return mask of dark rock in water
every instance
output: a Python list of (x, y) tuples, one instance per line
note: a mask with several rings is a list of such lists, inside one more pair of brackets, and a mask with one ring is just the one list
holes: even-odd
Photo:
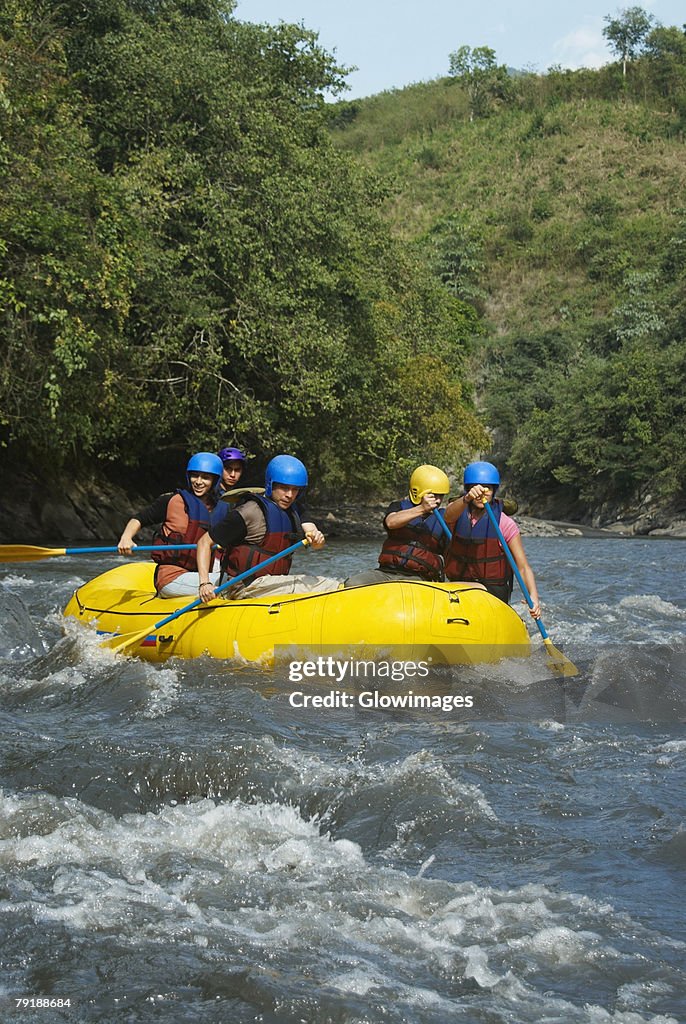
[(669, 537), (677, 539), (686, 539), (686, 519), (677, 519), (665, 527), (655, 528), (650, 531), (650, 537)]
[(645, 492), (634, 501), (625, 504), (611, 503), (602, 506), (593, 514), (593, 523), (621, 536), (638, 536), (686, 538), (686, 507), (683, 500), (667, 500)]
[[(308, 506), (308, 512), (328, 537), (355, 537), (360, 538), (373, 537), (384, 538), (383, 517), (388, 505), (363, 506), (359, 505), (325, 506)], [(601, 529), (573, 523), (540, 519), (517, 514), (516, 519), (523, 536), (564, 537), (601, 536), (613, 536), (611, 532)], [(515, 515), (517, 508), (517, 502), (507, 498), (510, 510), (508, 514)]]
[(90, 532), (85, 531), (83, 523), (72, 506), (66, 503), (49, 501), (42, 507), (40, 515), (40, 524), (45, 536), (54, 537), (65, 537), (77, 535), (91, 537)]
[(90, 479), (83, 482), (68, 480), (60, 486), (19, 474), (14, 481), (11, 495), (5, 495), (0, 506), (0, 541), (8, 543), (22, 543), (57, 546), (61, 542), (71, 543), (88, 541), (109, 544), (116, 542), (124, 526), (134, 511), (147, 505), (155, 494), (144, 497), (128, 494), (120, 487), (101, 479)]
[(31, 658), (44, 653), (45, 647), (32, 621), (28, 611), (22, 600), (16, 595), (5, 592), (0, 592), (0, 659), (6, 660), (18, 658)]
[(312, 506), (308, 505), (308, 511), (327, 537), (348, 537), (357, 538), (378, 537), (384, 537), (383, 518), (388, 504), (365, 506), (356, 504), (350, 505), (338, 505)]

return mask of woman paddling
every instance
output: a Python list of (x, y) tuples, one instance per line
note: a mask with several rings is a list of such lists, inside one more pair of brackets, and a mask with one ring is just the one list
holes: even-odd
[(445, 556), (445, 579), (480, 582), (492, 595), (509, 604), (513, 587), (513, 573), (484, 504), (489, 501), (495, 518), (529, 592), (533, 605), (529, 613), (536, 619), (540, 618), (541, 610), (534, 573), (527, 560), (517, 523), (502, 510), (502, 502), (494, 496), (501, 481), (497, 467), (488, 462), (476, 461), (465, 467), (463, 481), (465, 494), (449, 504), (445, 511), (445, 519), (453, 534)]
[[(199, 452), (192, 456), (186, 467), (187, 488), (180, 489), (172, 494), (163, 494), (145, 509), (133, 516), (126, 525), (118, 544), (118, 551), (123, 554), (130, 554), (135, 547), (134, 538), (142, 527), (163, 523), (153, 538), (153, 544), (195, 544), (209, 530), (211, 514), (217, 503), (217, 487), (223, 471), (222, 461), (217, 455), (207, 452)], [(196, 549), (185, 551), (158, 551), (151, 556), (157, 563), (154, 579), (156, 591), (160, 597), (174, 597), (196, 595), (199, 587)], [(218, 581), (219, 571), (209, 573), (214, 583)]]

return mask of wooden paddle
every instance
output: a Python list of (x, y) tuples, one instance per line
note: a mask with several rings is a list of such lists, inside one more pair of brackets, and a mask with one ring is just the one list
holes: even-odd
[[(103, 645), (114, 651), (123, 651), (135, 645), (180, 616), (200, 606), (203, 602), (198, 598), (189, 604), (175, 611), (152, 626), (147, 626), (142, 630), (136, 633), (120, 635), (116, 634), (104, 641)], [(277, 560), (295, 552), (300, 546), (307, 547), (311, 543), (308, 538), (304, 538), (282, 551), (261, 562), (237, 576), (230, 579), (215, 590), (215, 596), (260, 571)]]
[[(565, 676), (574, 676), (579, 674), (578, 668), (560, 651), (554, 646), (541, 619), (536, 617), (535, 621), (543, 640), (549, 660), (549, 666), (552, 671)], [(486, 511), (527, 603), (530, 609), (533, 608), (533, 601), (524, 581), (489, 503), (483, 498)]]
[[(81, 548), (50, 548), (26, 545), (0, 545), (0, 563), (28, 562), (41, 560), (58, 556), (103, 553), (118, 553), (117, 546)], [(196, 548), (195, 544), (135, 546), (131, 552), (147, 552), (167, 550), (188, 550)]]

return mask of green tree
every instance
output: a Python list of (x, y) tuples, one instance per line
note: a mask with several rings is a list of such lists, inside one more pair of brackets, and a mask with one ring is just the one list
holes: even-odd
[[(12, 0), (0, 16), (3, 69), (0, 108), (0, 175), (5, 201), (0, 209), (0, 293), (3, 347), (0, 353), (0, 405), (6, 440), (22, 465), (100, 464), (103, 457), (135, 466), (151, 457), (176, 465), (190, 447), (208, 448), (229, 436), (260, 455), (279, 449), (302, 453), (325, 488), (335, 486), (355, 466), (358, 483), (380, 485), (410, 449), (451, 451), (455, 459), (469, 443), (487, 443), (471, 413), (463, 356), (476, 329), (474, 310), (454, 300), (391, 235), (380, 214), (388, 190), (332, 145), (324, 96), (343, 84), (343, 72), (302, 25), (254, 26), (231, 18), (232, 5), (210, 0), (95, 0)], [(399, 381), (418, 381), (429, 372), (436, 375), (432, 413), (418, 418), (419, 394)], [(459, 429), (445, 430), (449, 416)]]
[(136, 227), (120, 185), (98, 169), (83, 118), (89, 115), (69, 87), (62, 36), (48, 16), (29, 21), (21, 3), (6, 7), (2, 24), (3, 101), (0, 105), (0, 182), (4, 199), (0, 207), (0, 409), (6, 444), (14, 439), (23, 445), (25, 464), (62, 460), (97, 450), (107, 455), (114, 440), (124, 446), (135, 439), (135, 422), (131, 416), (135, 393), (118, 368), (122, 357), (121, 330), (129, 312), (136, 271)]
[[(451, 294), (477, 302), (488, 319), (471, 347), (470, 367), (481, 416), (493, 438), (492, 456), (523, 496), (542, 507), (557, 504), (557, 515), (596, 515), (602, 503), (615, 513), (618, 500), (635, 499), (649, 485), (661, 497), (685, 493), (686, 231), (679, 206), (684, 184), (683, 133), (686, 93), (680, 84), (683, 31), (653, 27), (628, 74), (635, 103), (616, 101), (623, 71), (618, 60), (599, 70), (563, 71), (512, 80), (515, 101), (470, 125), (464, 124), (466, 92), (454, 78), (361, 101), (354, 128), (338, 133), (339, 145), (365, 138), (363, 159), (399, 181), (400, 190), (386, 205), (397, 235), (417, 239), (417, 249)], [(451, 91), (457, 99), (436, 124), (430, 119), (440, 100)], [(434, 155), (430, 164), (415, 157), (424, 147)], [(474, 284), (486, 293), (483, 299), (467, 291)], [(410, 107), (413, 119), (401, 120)]]
[(449, 53), (449, 74), (463, 84), (469, 99), (470, 122), (476, 117), (485, 116), (495, 99), (507, 97), (509, 84), (506, 66), (497, 65), (495, 51), (486, 46), (472, 48), (463, 44), (457, 51)]
[(665, 329), (665, 320), (660, 311), (656, 293), (657, 274), (631, 272), (625, 276), (622, 300), (613, 313), (613, 325), (617, 339), (621, 343), (653, 338)]
[(622, 61), (623, 74), (625, 78), (628, 61), (633, 61), (644, 48), (646, 39), (655, 19), (642, 8), (637, 5), (620, 10), (615, 18), (609, 15), (605, 16), (606, 25), (602, 32), (613, 51)]
[(645, 53), (650, 65), (650, 72), (653, 83), (660, 95), (671, 101), (679, 101), (683, 103), (686, 98), (686, 29), (658, 26), (651, 31), (646, 40)]
[(426, 246), (429, 264), (439, 279), (450, 291), (463, 300), (477, 304), (484, 300), (485, 293), (481, 285), (485, 268), (484, 259), (482, 234), (462, 216), (451, 214), (439, 221), (431, 230), (426, 239)]

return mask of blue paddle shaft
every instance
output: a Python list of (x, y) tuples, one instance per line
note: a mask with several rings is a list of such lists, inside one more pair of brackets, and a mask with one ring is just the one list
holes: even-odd
[[(176, 545), (163, 545), (141, 546), (134, 545), (132, 551), (148, 552), (166, 550), (189, 550), (197, 548), (195, 544), (180, 544)], [(118, 553), (118, 546), (109, 546), (107, 547), (75, 548), (68, 548), (64, 549), (64, 555), (72, 555), (98, 553)]]
[[(306, 538), (261, 562), (235, 577), (233, 577), (219, 587), (215, 589), (215, 596), (219, 594), (248, 577), (255, 574), (274, 562), (292, 553), (301, 546), (308, 546), (310, 541)], [(150, 632), (161, 628), (178, 617), (202, 604), (202, 600), (198, 598), (191, 603), (177, 610), (162, 620), (152, 626)]]
[[(499, 541), (507, 558), (528, 605), (530, 609), (533, 608), (533, 601), (514, 559), (493, 512), (488, 502), (485, 502), (485, 508), (496, 533)], [(549, 638), (547, 631), (539, 617), (535, 621), (540, 633), (544, 640)]]
[(444, 531), (449, 540), (452, 539), (452, 533), (445, 520), (442, 512), (440, 508), (435, 508), (434, 512)]

